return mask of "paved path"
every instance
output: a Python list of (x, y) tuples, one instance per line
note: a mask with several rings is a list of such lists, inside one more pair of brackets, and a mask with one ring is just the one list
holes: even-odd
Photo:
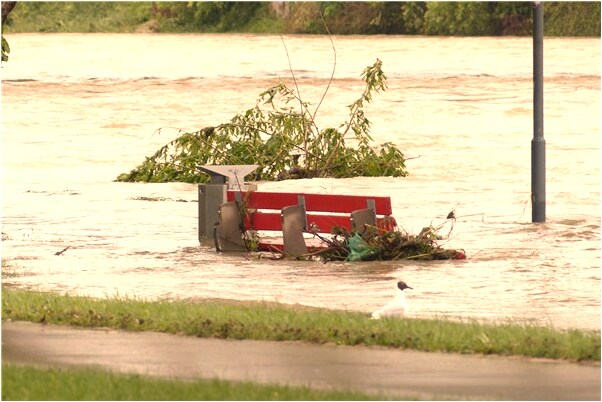
[(240, 341), (199, 338), (155, 333), (138, 333), (110, 330), (92, 330), (19, 322), (6, 322), (2, 321), (2, 360), (8, 362), (47, 365), (84, 365), (97, 366), (115, 371), (173, 378), (213, 378), (309, 386), (324, 389), (349, 389), (393, 397), (416, 396), (427, 398), (530, 400), (600, 400), (601, 373), (599, 364), (580, 364), (545, 360), (458, 355), (395, 350), (379, 348), (315, 345), (296, 342)]

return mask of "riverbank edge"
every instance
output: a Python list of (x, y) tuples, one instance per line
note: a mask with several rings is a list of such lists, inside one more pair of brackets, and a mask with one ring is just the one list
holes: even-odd
[[(168, 32), (175, 33), (196, 32), (219, 33), (229, 32), (275, 34), (334, 34), (351, 35), (396, 34), (450, 36), (530, 36), (532, 32), (532, 7), (529, 3), (505, 4), (490, 4), (486, 2), (455, 3), (421, 2), (393, 3), (385, 2), (300, 2), (296, 3), (278, 2), (189, 3), (141, 2), (68, 2), (64, 3), (44, 2), (35, 3), (19, 2), (17, 6), (5, 19), (6, 32)], [(596, 37), (600, 35), (600, 6), (589, 2), (551, 2), (546, 4), (544, 11), (545, 16), (544, 35), (570, 37)]]
[(118, 297), (104, 299), (16, 289), (2, 284), (2, 320), (23, 321), (91, 328), (107, 328), (137, 332), (144, 331), (223, 339), (246, 339), (276, 341), (298, 341), (310, 343), (393, 348), (432, 352), (528, 357), (600, 364), (600, 331), (560, 330), (554, 328), (511, 323), (486, 324), (475, 321), (459, 322), (443, 319), (394, 318), (378, 320), (371, 320), (367, 314), (276, 303), (228, 300), (164, 300), (152, 301)]

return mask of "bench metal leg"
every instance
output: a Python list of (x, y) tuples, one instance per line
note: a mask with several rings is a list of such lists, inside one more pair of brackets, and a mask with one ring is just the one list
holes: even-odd
[(198, 188), (198, 234), (199, 241), (201, 244), (205, 240), (211, 240), (213, 236), (214, 227), (219, 220), (219, 209), (222, 203), (226, 202), (227, 198), (227, 185), (223, 184), (200, 184)]
[(241, 229), (242, 227), (242, 219), (239, 208), (235, 200), (221, 205), (219, 211), (219, 222), (216, 228), (216, 241), (219, 245), (220, 250), (225, 251), (237, 251), (246, 250), (243, 242)]
[(367, 200), (368, 208), (364, 209), (358, 210), (351, 212), (351, 218), (352, 230), (356, 231), (362, 236), (368, 228), (376, 226), (376, 219), (375, 204), (374, 200)]
[(285, 255), (294, 257), (307, 254), (307, 249), (304, 238), (303, 233), (306, 227), (306, 220), (305, 205), (294, 205), (283, 208), (281, 212), (282, 220), (283, 243)]
[(370, 209), (363, 209), (361, 210), (352, 211), (351, 215), (352, 229), (361, 235), (362, 235), (371, 227), (376, 227), (376, 215), (374, 211)]

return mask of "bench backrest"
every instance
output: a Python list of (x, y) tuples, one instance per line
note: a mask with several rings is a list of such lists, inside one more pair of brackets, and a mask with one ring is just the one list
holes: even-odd
[(384, 226), (396, 225), (392, 216), (391, 197), (373, 196), (341, 195), (320, 194), (264, 192), (255, 191), (244, 192), (229, 190), (227, 194), (227, 202), (235, 201), (238, 195), (248, 211), (253, 211), (244, 218), (245, 227), (260, 230), (267, 230), (278, 231), (282, 229), (281, 209), (298, 204), (301, 195), (304, 203), (308, 225), (317, 228), (320, 233), (329, 232), (336, 226), (351, 230), (350, 212), (373, 207), (379, 221), (385, 220)]
[[(341, 213), (349, 213), (355, 210), (366, 208), (369, 200), (373, 200), (375, 204), (375, 211), (377, 215), (392, 215), (391, 197), (375, 196), (339, 195), (321, 194), (289, 193), (267, 192), (251, 191), (253, 192), (241, 192), (242, 199), (246, 204), (248, 208), (258, 209), (263, 210), (267, 209), (280, 211), (284, 207), (298, 204), (298, 195), (304, 196), (306, 211)], [(227, 201), (234, 201), (237, 191), (229, 190), (227, 193)]]

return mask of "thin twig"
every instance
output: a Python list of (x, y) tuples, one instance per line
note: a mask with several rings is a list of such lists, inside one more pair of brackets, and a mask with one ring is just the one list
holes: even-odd
[(66, 247), (62, 250), (55, 253), (54, 255), (61, 256), (59, 255), (63, 255), (64, 252), (68, 250), (71, 246), (68, 246)]
[(304, 143), (304, 147), (307, 151), (307, 128), (305, 118), (305, 114), (304, 110), (309, 112), (303, 103), (297, 81), (292, 66), (291, 61), (286, 44), (281, 34), (280, 38), (283, 44), (286, 53), (290, 71), (297, 93), (298, 98), (300, 105), (303, 129)]
[(323, 15), (320, 10), (320, 16), (327, 33), (332, 46), (334, 59), (332, 72), (326, 88), (319, 102), (314, 111), (312, 119), (315, 121), (316, 116), (319, 109), (325, 97), (329, 90), (330, 86), (333, 81), (337, 63), (336, 49), (333, 41), (332, 36), (326, 23)]

